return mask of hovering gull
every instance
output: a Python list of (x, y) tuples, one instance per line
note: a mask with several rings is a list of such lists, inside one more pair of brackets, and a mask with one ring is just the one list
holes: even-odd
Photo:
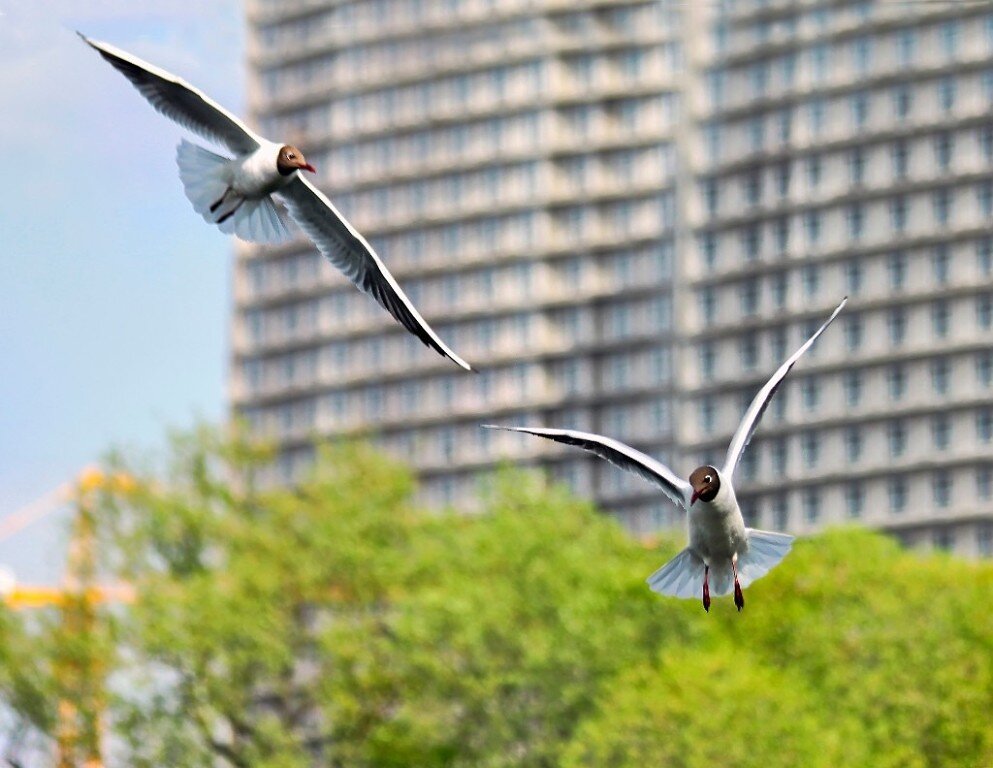
[(468, 371), (472, 368), (449, 348), (425, 322), (367, 241), (339, 212), (323, 193), (298, 172), (316, 170), (295, 146), (268, 141), (251, 131), (245, 124), (200, 91), (179, 78), (109, 44), (79, 36), (131, 82), (155, 109), (185, 128), (213, 142), (224, 145), (235, 155), (234, 159), (225, 158), (183, 139), (177, 149), (177, 163), (186, 194), (200, 216), (223, 231), (253, 242), (278, 242), (291, 236), (271, 196), (277, 193), (295, 222), (313, 240), (322, 254), (360, 289), (372, 296), (402, 325), (425, 344)]
[(689, 545), (647, 579), (652, 591), (681, 598), (694, 598), (702, 581), (702, 604), (709, 613), (711, 595), (724, 596), (733, 590), (735, 605), (740, 612), (744, 605), (742, 588), (764, 575), (782, 560), (791, 549), (793, 536), (746, 528), (732, 486), (732, 475), (768, 404), (793, 366), (841, 311), (847, 301), (846, 296), (827, 320), (773, 375), (752, 400), (730, 443), (723, 467), (702, 466), (692, 471), (687, 483), (666, 466), (646, 455), (613, 439), (580, 431), (537, 428), (520, 428), (482, 425), (487, 428), (528, 433), (588, 450), (620, 468), (634, 473), (658, 486), (668, 498), (688, 511)]

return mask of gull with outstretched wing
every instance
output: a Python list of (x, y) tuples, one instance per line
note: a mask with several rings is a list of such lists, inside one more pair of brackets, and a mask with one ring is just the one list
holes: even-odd
[(689, 539), (688, 546), (646, 580), (654, 592), (682, 598), (695, 598), (702, 583), (702, 605), (709, 612), (712, 597), (734, 593), (734, 603), (740, 612), (744, 605), (743, 588), (769, 571), (783, 559), (791, 548), (793, 537), (787, 534), (759, 530), (746, 527), (732, 485), (733, 473), (770, 401), (794, 365), (841, 311), (847, 301), (847, 296), (811, 337), (785, 361), (754, 397), (732, 438), (722, 468), (706, 465), (696, 468), (685, 482), (669, 468), (641, 452), (608, 437), (572, 430), (482, 425), (486, 428), (523, 432), (588, 450), (618, 467), (636, 474), (659, 487), (668, 498), (687, 511)]
[(251, 242), (280, 242), (291, 236), (274, 200), (274, 194), (285, 204), (290, 216), (313, 241), (321, 253), (354, 284), (381, 304), (404, 328), (428, 346), (468, 371), (471, 367), (453, 352), (424, 320), (367, 241), (313, 184), (301, 175), (300, 171), (316, 172), (300, 150), (289, 144), (272, 142), (254, 133), (240, 120), (187, 82), (118, 48), (80, 35), (82, 39), (123, 75), (159, 112), (192, 132), (227, 148), (235, 157), (224, 157), (183, 139), (177, 148), (177, 161), (184, 190), (197, 213), (220, 230)]

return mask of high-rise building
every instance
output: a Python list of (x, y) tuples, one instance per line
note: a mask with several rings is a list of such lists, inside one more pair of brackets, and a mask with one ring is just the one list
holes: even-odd
[(290, 478), (309, 462), (311, 437), (363, 432), (419, 470), (428, 504), (472, 498), (478, 476), (504, 459), (543, 466), (640, 532), (676, 520), (665, 499), (642, 481), (581, 453), (525, 436), (479, 430), (480, 421), (582, 428), (617, 437), (686, 471), (702, 461), (718, 461), (743, 409), (762, 382), (847, 293), (850, 305), (781, 388), (739, 470), (739, 499), (754, 524), (801, 533), (850, 520), (892, 530), (909, 542), (993, 555), (993, 177), (993, 10), (983, 4), (926, 2), (748, 1), (717, 3), (530, 0), (248, 0), (251, 109), (263, 133), (301, 145), (320, 172), (319, 183), (372, 242), (429, 323), (482, 373), (466, 374), (424, 347), (323, 261), (305, 240), (277, 248), (242, 247), (237, 261), (231, 395), (234, 409), (282, 446), (277, 477)]
[(690, 157), (698, 187), (687, 211), (695, 242), (684, 260), (687, 289), (695, 298), (681, 330), (688, 344), (677, 367), (692, 372), (679, 428), (681, 450), (697, 458), (712, 457), (725, 442), (746, 402), (772, 369), (821, 321), (843, 294), (851, 297), (845, 312), (794, 371), (792, 385), (780, 390), (739, 470), (741, 506), (761, 525), (800, 533), (835, 523), (860, 522), (897, 532), (905, 542), (993, 555), (993, 243), (990, 228), (993, 223), (993, 9), (988, 4), (928, 2), (817, 2), (738, 2), (709, 17), (706, 45), (696, 47), (702, 89), (694, 103), (695, 145)]
[(666, 458), (672, 454), (672, 285), (675, 256), (676, 129), (679, 121), (679, 16), (655, 0), (570, 4), (555, 0), (279, 0), (249, 0), (250, 109), (264, 134), (290, 139), (304, 150), (339, 207), (368, 238), (424, 316), (456, 351), (480, 369), (476, 376), (460, 371), (403, 331), (381, 308), (335, 273), (304, 240), (281, 248), (244, 247), (237, 262), (231, 398), (235, 409), (282, 445), (282, 476), (289, 477), (310, 460), (309, 438), (361, 430), (419, 470), (427, 503), (439, 505), (473, 496), (480, 470), (490, 471), (503, 458), (542, 464), (581, 493), (594, 497), (637, 529), (657, 528), (669, 511), (654, 490), (583, 455), (479, 428), (480, 421), (570, 426), (616, 434)]

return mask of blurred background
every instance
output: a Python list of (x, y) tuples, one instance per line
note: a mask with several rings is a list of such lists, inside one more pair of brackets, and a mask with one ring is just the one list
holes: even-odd
[(681, 472), (720, 456), (741, 414), (761, 383), (846, 294), (850, 305), (778, 394), (741, 468), (740, 500), (749, 519), (760, 526), (802, 533), (851, 520), (890, 530), (907, 543), (977, 555), (993, 554), (990, 444), (993, 434), (992, 290), (993, 140), (993, 6), (984, 2), (505, 2), (257, 2), (246, 3), (249, 108), (265, 135), (296, 137), (342, 208), (377, 247), (424, 314), (482, 374), (467, 378), (435, 359), (324, 264), (310, 246), (241, 250), (235, 267), (231, 407), (282, 446), (277, 476), (287, 480), (313, 460), (309, 437), (366, 429), (386, 451), (417, 465), (428, 505), (471, 504), (478, 478), (502, 458), (541, 466), (641, 534), (682, 523), (678, 513), (650, 487), (597, 460), (519, 435), (480, 432), (480, 421), (580, 428), (619, 438), (667, 461)]
[[(317, 460), (316, 440), (356, 435), (414, 471), (413, 504), (419, 509), (493, 512), (482, 489), (502, 462), (539, 469), (641, 540), (681, 536), (682, 516), (649, 485), (596, 459), (530, 437), (479, 430), (480, 422), (587, 429), (622, 440), (685, 472), (719, 459), (746, 405), (771, 373), (847, 294), (849, 305), (780, 389), (738, 471), (738, 496), (749, 525), (810, 535), (843, 523), (878, 529), (914, 550), (946, 550), (968, 559), (993, 556), (993, 232), (993, 2), (961, 0), (734, 0), (693, 3), (646, 0), (227, 0), (200, 4), (93, 0), (26, 5), (0, 1), (0, 96), (17, 118), (0, 121), (0, 137), (12, 151), (0, 200), (0, 348), (6, 363), (0, 394), (0, 561), (21, 586), (76, 583), (67, 541), (79, 542), (77, 473), (115, 445), (130, 459), (170, 451), (168, 429), (238, 416), (276, 451), (254, 470), (265, 488), (303, 482)], [(185, 78), (272, 138), (300, 145), (338, 207), (367, 236), (426, 319), (481, 375), (466, 376), (412, 338), (328, 265), (305, 239), (265, 248), (233, 241), (197, 219), (181, 192), (173, 150), (182, 133), (74, 36), (75, 29), (113, 43)], [(876, 586), (895, 600), (921, 562), (940, 573), (944, 559), (905, 560), (857, 540), (874, 557), (894, 557), (895, 577)], [(572, 764), (602, 764), (631, 745), (571, 746)], [(939, 722), (937, 742), (978, 744), (961, 765), (986, 754), (983, 728), (950, 736)], [(965, 604), (954, 604), (934, 647), (960, 641)], [(785, 683), (765, 667), (738, 682), (741, 692)], [(989, 652), (990, 633), (976, 628), (962, 655)], [(817, 561), (810, 568), (834, 588), (845, 578)], [(871, 619), (846, 605), (836, 614), (863, 628)], [(842, 639), (830, 636), (831, 663), (843, 664)], [(695, 659), (724, 675), (721, 653)], [(389, 764), (385, 757), (354, 756), (343, 764)], [(962, 566), (973, 579), (986, 584), (987, 566)], [(635, 671), (633, 689), (657, 691)], [(772, 708), (801, 718), (793, 701)], [(820, 657), (800, 674), (817, 679)], [(535, 764), (569, 762), (557, 752)], [(893, 619), (909, 635), (923, 628)]]

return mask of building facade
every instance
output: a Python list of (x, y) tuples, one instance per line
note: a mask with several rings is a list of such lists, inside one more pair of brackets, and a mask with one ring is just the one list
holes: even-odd
[(478, 428), (481, 422), (554, 424), (621, 434), (647, 450), (670, 457), (673, 443), (672, 296), (675, 244), (678, 17), (655, 2), (572, 3), (519, 0), (304, 2), (250, 2), (251, 111), (264, 134), (291, 139), (305, 150), (337, 205), (368, 238), (429, 323), (481, 373), (467, 376), (404, 333), (381, 308), (335, 273), (304, 240), (281, 248), (244, 247), (237, 262), (231, 397), (235, 410), (282, 445), (281, 475), (287, 479), (309, 462), (311, 436), (362, 432), (419, 470), (426, 502), (437, 506), (473, 497), (480, 472), (490, 472), (500, 459), (536, 464), (617, 512), (636, 530), (659, 527), (664, 506), (651, 490), (586, 457)]
[(693, 372), (679, 430), (681, 448), (699, 458), (715, 456), (756, 387), (847, 293), (847, 310), (809, 353), (773, 403), (742, 465), (739, 499), (759, 525), (798, 532), (855, 521), (891, 530), (908, 543), (993, 555), (993, 355), (992, 229), (993, 217), (993, 10), (986, 4), (877, 2), (740, 2), (709, 18), (706, 44), (697, 47), (703, 85), (694, 96), (695, 142), (690, 157), (698, 189), (688, 207), (695, 240), (685, 271), (696, 305), (688, 309), (681, 369)]
[(249, 0), (250, 103), (260, 129), (303, 146), (339, 207), (371, 241), (422, 313), (448, 343), (482, 372), (469, 376), (420, 345), (301, 241), (276, 248), (241, 247), (236, 265), (231, 396), (234, 409), (282, 446), (275, 479), (290, 479), (310, 462), (311, 438), (360, 432), (419, 470), (428, 505), (471, 499), (479, 479), (502, 460), (542, 466), (639, 532), (666, 526), (679, 519), (653, 488), (603, 462), (534, 438), (479, 430), (479, 422), (583, 428), (619, 438), (686, 471), (702, 461), (718, 461), (744, 407), (771, 372), (847, 293), (850, 306), (781, 388), (739, 470), (741, 506), (755, 524), (799, 533), (852, 520), (895, 531), (907, 542), (993, 554), (993, 241), (988, 230), (993, 219), (993, 10), (972, 4), (861, 2), (606, 3), (553, 0)]

